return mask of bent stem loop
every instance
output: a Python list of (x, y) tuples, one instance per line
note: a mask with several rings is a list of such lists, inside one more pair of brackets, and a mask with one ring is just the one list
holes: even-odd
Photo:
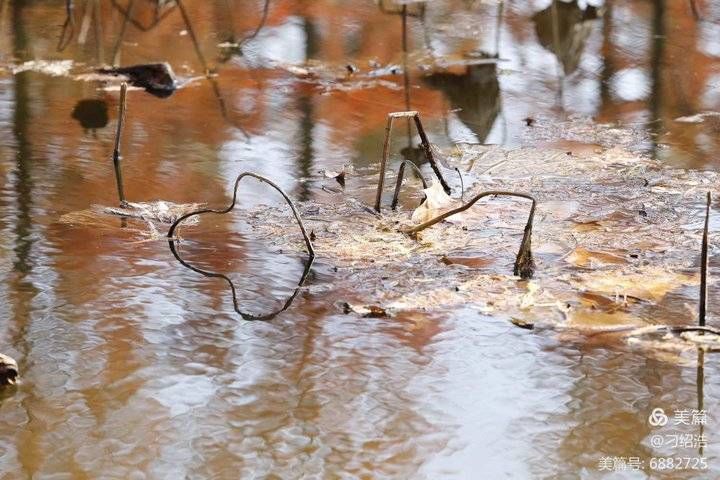
[(425, 156), (443, 188), (448, 195), (452, 192), (444, 178), (438, 166), (431, 146), (417, 111), (407, 111), (405, 112), (395, 112), (388, 114), (388, 118), (383, 147), (383, 154), (380, 167), (380, 171), (374, 209), (379, 213), (381, 210), (381, 200), (389, 154), (389, 146), (393, 123), (396, 118), (413, 118), (421, 141)]
[[(295, 205), (286, 193), (276, 184), (267, 178), (251, 172), (244, 172), (238, 176), (235, 182), (232, 201), (226, 209), (200, 209), (186, 214), (180, 217), (173, 223), (168, 231), (167, 236), (170, 249), (177, 260), (184, 266), (207, 277), (224, 279), (231, 288), (234, 309), (244, 320), (269, 320), (288, 308), (298, 294), (308, 275), (315, 257), (314, 247)], [(251, 177), (268, 185), (279, 192), (292, 211), (301, 232), (307, 248), (308, 256), (304, 270), (294, 292), (280, 309), (268, 314), (258, 315), (246, 313), (240, 310), (235, 287), (232, 281), (225, 275), (200, 269), (191, 265), (182, 259), (177, 250), (175, 232), (182, 222), (193, 216), (209, 213), (218, 214), (226, 214), (233, 210), (237, 203), (238, 190), (240, 182), (244, 177)]]
[(488, 196), (509, 196), (527, 199), (532, 201), (532, 203), (519, 250), (514, 265), (513, 274), (524, 279), (531, 278), (534, 272), (534, 262), (532, 256), (531, 246), (532, 228), (536, 206), (536, 201), (534, 197), (526, 194), (507, 191), (487, 191), (480, 193), (471, 199), (466, 203), (454, 209), (448, 211), (414, 227), (402, 229), (400, 231), (409, 235), (413, 235), (442, 221), (453, 215), (460, 213), (470, 208), (481, 199)]

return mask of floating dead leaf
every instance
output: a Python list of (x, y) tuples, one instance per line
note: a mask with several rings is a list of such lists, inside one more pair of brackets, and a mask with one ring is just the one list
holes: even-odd
[(599, 226), (604, 226), (612, 223), (623, 222), (627, 222), (635, 220), (635, 215), (627, 212), (615, 209), (606, 209), (604, 208), (585, 214), (573, 216), (571, 220), (575, 223), (580, 224), (595, 224)]
[(581, 206), (579, 202), (571, 200), (570, 201), (560, 200), (553, 200), (549, 201), (543, 201), (542, 208), (543, 217), (550, 217), (553, 222), (565, 220), (575, 215)]
[(465, 266), (471, 268), (482, 268), (492, 264), (496, 260), (493, 258), (481, 257), (459, 256), (443, 256), (440, 261), (446, 265), (460, 265)]
[[(440, 214), (456, 206), (457, 202), (446, 193), (439, 182), (434, 182), (431, 186), (423, 190), (426, 198), (423, 202), (413, 213), (411, 218), (413, 222), (420, 224), (438, 216)], [(456, 215), (454, 219), (459, 218)]]
[(568, 155), (589, 155), (602, 153), (604, 149), (601, 145), (594, 143), (589, 143), (563, 139), (553, 141), (540, 143), (540, 148), (554, 149), (563, 151)]
[(602, 264), (626, 264), (627, 260), (620, 256), (610, 253), (599, 251), (592, 251), (578, 246), (566, 259), (566, 261), (580, 267), (587, 267), (597, 263)]
[(342, 304), (343, 313), (347, 314), (351, 313), (355, 313), (365, 318), (379, 318), (386, 317), (390, 316), (387, 311), (383, 308), (379, 306), (373, 305), (355, 305), (346, 302)]
[(575, 285), (579, 289), (592, 292), (609, 294), (618, 297), (632, 297), (645, 300), (659, 300), (669, 292), (674, 290), (683, 285), (698, 285), (697, 276), (667, 271), (660, 268), (652, 267), (641, 271), (628, 272), (622, 271), (605, 272), (601, 271), (578, 275)]
[(342, 171), (324, 170), (319, 171), (327, 178), (335, 179), (343, 188), (345, 185), (346, 170), (344, 168)]
[(611, 312), (594, 309), (582, 308), (571, 308), (566, 313), (566, 321), (565, 326), (571, 327), (575, 329), (597, 332), (610, 332), (627, 330), (645, 325), (643, 321), (627, 312), (622, 310), (611, 311)]
[(511, 319), (511, 323), (514, 325), (524, 329), (528, 329), (530, 330), (534, 329), (534, 323), (531, 321), (525, 319), (513, 317)]
[(172, 69), (168, 63), (158, 63), (154, 64), (144, 64), (121, 67), (104, 68), (96, 70), (98, 74), (117, 76), (127, 80), (133, 85), (144, 89), (149, 93), (158, 97), (163, 98), (169, 96), (177, 89), (178, 85)]
[(592, 308), (593, 309), (614, 310), (620, 307), (624, 307), (630, 304), (640, 303), (643, 300), (637, 298), (625, 296), (621, 299), (616, 297), (590, 292), (580, 292), (579, 297), (580, 302), (583, 306)]

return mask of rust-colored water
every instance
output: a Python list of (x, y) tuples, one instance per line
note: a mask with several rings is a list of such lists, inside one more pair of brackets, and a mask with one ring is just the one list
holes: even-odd
[[(683, 367), (637, 352), (584, 339), (529, 332), (468, 309), (367, 319), (344, 314), (338, 303), (354, 294), (347, 285), (335, 287), (332, 259), (319, 259), (293, 306), (269, 323), (244, 322), (233, 310), (226, 283), (191, 272), (175, 261), (164, 241), (143, 241), (120, 221), (84, 227), (57, 221), (63, 214), (117, 202), (111, 160), (118, 95), (99, 83), (71, 78), (114, 60), (123, 65), (167, 60), (183, 81), (202, 75), (204, 67), (177, 7), (155, 21), (155, 1), (137, 0), (124, 37), (119, 40), (127, 1), (76, 0), (74, 29), (65, 48), (57, 48), (66, 12), (64, 2), (0, 1), (0, 326), (0, 351), (18, 359), (23, 381), (16, 390), (0, 390), (0, 478), (222, 478), (612, 478), (598, 467), (602, 457), (641, 457), (643, 469), (616, 471), (613, 478), (719, 478), (718, 359), (708, 354), (703, 369)], [(438, 0), (407, 20), (408, 57), (402, 54), (401, 17), (368, 1), (270, 0), (265, 25), (236, 52), (217, 45), (247, 38), (262, 20), (262, 0), (184, 0), (203, 59), (217, 74), (212, 82), (200, 77), (165, 99), (132, 90), (122, 147), (127, 198), (227, 205), (235, 176), (246, 169), (270, 176), (297, 200), (325, 195), (319, 187), (333, 183), (317, 172), (355, 166), (344, 193), (371, 202), (387, 112), (419, 109), (434, 143), (475, 142), (521, 145), (531, 119), (548, 123), (577, 114), (631, 126), (649, 135), (640, 149), (681, 167), (718, 168), (717, 122), (681, 123), (673, 119), (720, 108), (717, 86), (720, 66), (720, 10), (712, 1), (696, 1), (703, 18), (697, 22), (686, 0), (607, 1), (595, 20), (591, 11), (543, 2), (506, 2), (500, 22), (493, 2)], [(303, 272), (302, 257), (257, 243), (239, 214), (207, 225), (209, 235), (187, 239), (184, 252), (198, 265), (233, 275), (242, 307), (257, 314), (282, 305)], [(708, 472), (651, 470), (651, 456), (700, 457), (698, 449), (653, 448), (648, 415), (654, 409), (707, 409)], [(73, 60), (70, 76), (56, 76), (34, 71), (13, 74), (11, 68), (30, 60)], [(399, 72), (358, 86), (343, 72), (349, 63), (366, 75), (369, 69), (408, 65), (408, 88)], [(336, 72), (343, 81), (308, 81), (285, 68), (310, 60), (322, 61), (321, 76)], [(248, 182), (240, 199), (246, 213), (256, 203), (282, 204), (259, 185)], [(501, 54), (498, 66), (461, 64), (480, 52)], [(700, 426), (668, 425), (661, 434), (698, 434)], [(450, 66), (441, 72), (423, 70), (428, 54)], [(76, 110), (83, 99), (98, 110)], [(554, 36), (552, 15), (561, 17)]]

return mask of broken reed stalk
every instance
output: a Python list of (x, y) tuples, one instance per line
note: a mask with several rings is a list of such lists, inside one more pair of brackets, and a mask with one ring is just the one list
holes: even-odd
[(707, 199), (703, 234), (701, 252), (701, 275), (700, 288), (699, 311), (699, 326), (704, 327), (706, 324), (707, 289), (708, 261), (708, 236), (710, 212), (711, 200), (711, 193), (707, 191)]
[(119, 112), (113, 154), (113, 161), (115, 172), (116, 182), (120, 205), (121, 207), (125, 207), (127, 204), (124, 192), (122, 172), (120, 163), (121, 159), (120, 152), (120, 141), (125, 117), (126, 105), (127, 85), (124, 81), (121, 85), (119, 104)]
[[(301, 217), (294, 203), (284, 191), (276, 184), (267, 178), (251, 172), (244, 172), (237, 177), (235, 182), (232, 203), (226, 209), (200, 209), (181, 216), (172, 224), (167, 234), (170, 249), (177, 260), (186, 267), (207, 277), (222, 278), (229, 284), (232, 291), (234, 310), (246, 320), (268, 320), (287, 309), (298, 294), (308, 275), (315, 256), (313, 244), (306, 230)], [(280, 193), (283, 198), (289, 206), (297, 222), (305, 242), (308, 254), (308, 259), (301, 277), (293, 294), (285, 303), (282, 308), (269, 314), (261, 315), (248, 314), (240, 310), (234, 284), (228, 277), (222, 274), (203, 270), (193, 266), (184, 261), (177, 251), (175, 232), (181, 223), (190, 217), (207, 213), (222, 214), (228, 213), (234, 209), (237, 203), (238, 190), (240, 182), (244, 177), (251, 177), (267, 184)]]
[(396, 210), (399, 198), (402, 182), (404, 178), (405, 169), (406, 165), (410, 167), (419, 177), (422, 183), (423, 189), (427, 189), (428, 185), (420, 169), (415, 164), (408, 160), (403, 160), (399, 168), (398, 173), (394, 194), (391, 205), (391, 210)]
[(532, 228), (536, 206), (536, 200), (532, 196), (520, 193), (505, 191), (488, 191), (480, 193), (461, 206), (457, 207), (412, 228), (401, 229), (402, 233), (413, 235), (442, 221), (451, 216), (469, 209), (477, 202), (481, 199), (488, 196), (508, 196), (524, 198), (532, 201), (530, 212), (524, 229), (524, 233), (514, 266), (513, 274), (519, 276), (524, 279), (531, 278), (534, 272), (534, 262), (532, 256), (531, 246)]
[(440, 183), (447, 194), (451, 194), (451, 190), (440, 171), (436, 161), (430, 144), (417, 111), (407, 111), (405, 112), (395, 112), (388, 114), (388, 119), (383, 147), (383, 154), (380, 167), (380, 172), (376, 196), (375, 206), (374, 207), (377, 212), (381, 212), (381, 200), (389, 154), (389, 146), (393, 123), (396, 118), (413, 118), (421, 140), (425, 155)]

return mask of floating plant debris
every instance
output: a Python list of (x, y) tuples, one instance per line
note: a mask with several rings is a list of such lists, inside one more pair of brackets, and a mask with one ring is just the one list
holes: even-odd
[(53, 76), (64, 76), (68, 75), (73, 66), (73, 61), (69, 60), (59, 60), (55, 61), (43, 60), (31, 60), (15, 66), (11, 68), (12, 74), (17, 74), (28, 71), (37, 72)]
[[(446, 154), (446, 160), (462, 171), (470, 201), (464, 204), (458, 201), (419, 225), (411, 222), (411, 212), (395, 210), (374, 218), (360, 202), (342, 194), (331, 203), (312, 202), (298, 206), (315, 212), (307, 219), (316, 237), (314, 244), (318, 255), (340, 267), (338, 283), (351, 280), (367, 303), (395, 311), (444, 309), (462, 305), (474, 305), (479, 311), (530, 324), (588, 332), (624, 334), (676, 314), (664, 313), (663, 300), (699, 283), (698, 276), (688, 270), (692, 259), (684, 253), (698, 243), (694, 233), (677, 227), (696, 220), (693, 198), (698, 187), (720, 180), (714, 171), (686, 171), (666, 167), (654, 160), (617, 148), (586, 149), (569, 156), (561, 149), (527, 147), (512, 149), (475, 145), (463, 145)], [(482, 252), (483, 257), (494, 258), (493, 263), (479, 270), (442, 259), (466, 256), (469, 252)], [(253, 223), (253, 227), (280, 242), (285, 235), (264, 211), (265, 225)], [(525, 218), (525, 230), (508, 226), (509, 218)], [(383, 287), (382, 275), (398, 280), (390, 291)], [(520, 243), (519, 252), (507, 252), (512, 236)], [(514, 196), (533, 201), (534, 207), (512, 200)], [(478, 191), (477, 180), (494, 191)], [(502, 266), (512, 260), (513, 277)], [(517, 280), (532, 275), (534, 279), (530, 284)], [(532, 192), (532, 196), (513, 192), (507, 189)], [(598, 131), (593, 137), (602, 138), (609, 135)], [(487, 203), (478, 201), (483, 198), (493, 199)], [(507, 198), (497, 193), (513, 194)]]
[(116, 76), (120, 77), (134, 86), (142, 88), (148, 92), (158, 97), (168, 97), (177, 89), (178, 84), (172, 69), (168, 63), (157, 63), (153, 64), (145, 64), (122, 67), (117, 67), (101, 68), (96, 71), (101, 74)]
[(375, 305), (359, 305), (351, 304), (346, 302), (342, 304), (343, 312), (346, 314), (353, 313), (357, 314), (365, 318), (375, 318), (386, 317), (390, 314), (383, 308), (379, 306)]

